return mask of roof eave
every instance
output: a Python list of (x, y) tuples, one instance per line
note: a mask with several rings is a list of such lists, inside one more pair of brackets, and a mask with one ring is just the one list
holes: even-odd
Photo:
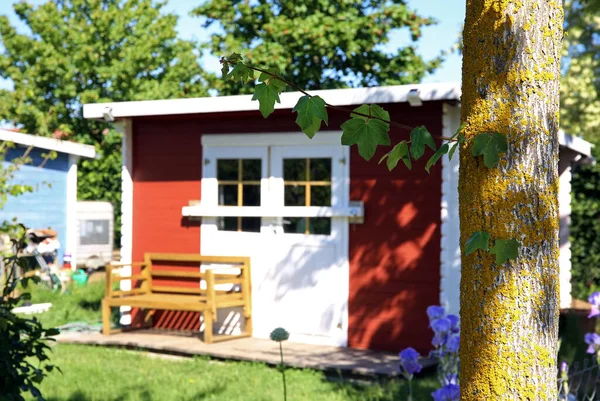
[[(253, 101), (250, 95), (231, 96), (139, 101), (89, 104), (83, 105), (83, 114), (85, 119), (99, 119), (110, 121), (125, 118), (210, 113), (252, 111), (257, 110), (257, 103)], [(460, 83), (435, 83), (431, 84), (402, 85), (364, 88), (354, 88), (310, 91), (312, 96), (320, 96), (331, 105), (358, 105), (368, 103), (379, 103), (377, 104), (410, 102), (416, 96), (421, 102), (434, 101), (460, 101)], [(292, 109), (303, 94), (299, 92), (287, 92), (280, 95), (280, 103), (275, 104), (275, 109)]]

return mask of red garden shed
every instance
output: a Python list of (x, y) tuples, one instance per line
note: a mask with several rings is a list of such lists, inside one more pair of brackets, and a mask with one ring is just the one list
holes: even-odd
[[(301, 93), (283, 93), (274, 113), (265, 121), (250, 96), (238, 96), (96, 104), (84, 105), (85, 118), (115, 120), (123, 132), (122, 260), (141, 260), (144, 252), (172, 252), (252, 257), (252, 296), (255, 336), (266, 338), (272, 329), (281, 325), (290, 331), (292, 341), (394, 351), (410, 345), (422, 351), (428, 350), (431, 335), (425, 311), (428, 305), (441, 304), (458, 313), (460, 266), (457, 181), (458, 159), (444, 159), (427, 174), (423, 157), (409, 173), (402, 165), (390, 172), (376, 161), (387, 150), (382, 147), (370, 162), (363, 161), (355, 148), (341, 147), (339, 127), (349, 116), (329, 109), (329, 126), (310, 140), (298, 129), (291, 111)], [(348, 107), (376, 103), (388, 110), (392, 120), (411, 126), (425, 125), (433, 135), (452, 136), (460, 122), (460, 86), (456, 84), (427, 84), (417, 85), (313, 91), (331, 104)], [(570, 166), (590, 155), (590, 144), (561, 132), (561, 304), (570, 305), (570, 259), (568, 237)], [(196, 314), (171, 312), (160, 314), (153, 324), (168, 328), (201, 329), (200, 320)], [(219, 316), (221, 332), (238, 330), (244, 319), (232, 311)], [(393, 128), (389, 134), (396, 139), (406, 136), (407, 132)]]

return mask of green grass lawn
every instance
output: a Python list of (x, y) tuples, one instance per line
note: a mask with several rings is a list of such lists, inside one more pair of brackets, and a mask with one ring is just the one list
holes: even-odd
[(32, 294), (31, 303), (42, 303), (51, 302), (53, 307), (47, 312), (35, 315), (45, 327), (56, 327), (67, 323), (78, 322), (94, 323), (101, 322), (101, 300), (104, 295), (104, 281), (90, 282), (84, 287), (79, 287), (72, 285), (63, 293), (59, 292), (55, 292), (41, 285), (30, 284), (27, 289), (21, 290)]
[[(53, 372), (41, 385), (42, 393), (47, 401), (189, 401), (209, 400), (232, 401), (259, 401), (282, 400), (281, 376), (277, 370), (263, 364), (239, 362), (222, 362), (203, 358), (170, 360), (152, 357), (142, 352), (77, 345), (60, 344), (53, 347), (51, 361), (62, 369), (63, 373)], [(328, 380), (322, 372), (292, 369), (287, 371), (288, 400), (293, 401), (346, 401), (405, 400), (406, 384), (402, 381), (371, 382), (358, 384), (343, 380)], [(430, 393), (437, 387), (435, 378), (429, 377), (416, 380), (414, 401), (432, 400)]]

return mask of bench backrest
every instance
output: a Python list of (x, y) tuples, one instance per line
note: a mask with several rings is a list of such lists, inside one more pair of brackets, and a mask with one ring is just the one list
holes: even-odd
[[(229, 294), (235, 297), (250, 298), (250, 257), (207, 256), (196, 254), (160, 253), (145, 253), (142, 267), (141, 276), (145, 278), (141, 284), (141, 288), (154, 293), (165, 293), (207, 296), (207, 291), (213, 291), (217, 297)], [(170, 284), (161, 284), (160, 280), (175, 281), (179, 280), (194, 281), (198, 282), (199, 286), (182, 286)], [(221, 265), (217, 268), (211, 266), (200, 272), (201, 265), (216, 265)], [(166, 266), (173, 266), (177, 269), (163, 268)], [(238, 296), (231, 294), (237, 292)]]

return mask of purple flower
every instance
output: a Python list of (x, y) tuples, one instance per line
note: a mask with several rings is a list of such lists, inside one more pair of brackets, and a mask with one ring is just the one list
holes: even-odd
[(432, 393), (434, 401), (458, 401), (460, 398), (460, 386), (455, 384), (448, 384), (439, 389)]
[(435, 333), (446, 333), (450, 331), (451, 327), (451, 321), (447, 318), (440, 318), (431, 322), (431, 327)]
[(445, 316), (446, 312), (444, 308), (440, 306), (429, 306), (427, 309), (427, 314), (429, 317), (430, 321), (441, 318)]
[(460, 335), (458, 334), (454, 334), (449, 337), (446, 343), (447, 350), (454, 353), (458, 352), (460, 345)]
[(588, 298), (588, 302), (593, 305), (598, 306), (600, 306), (600, 292), (593, 292)]
[(447, 315), (446, 318), (450, 320), (451, 324), (451, 329), (452, 333), (459, 333), (460, 329), (460, 320), (458, 316), (451, 314)]
[(401, 372), (404, 369), (408, 375), (412, 375), (421, 371), (422, 367), (418, 361), (420, 355), (417, 351), (410, 347), (400, 352), (399, 356), (400, 358), (400, 368)]
[(592, 354), (596, 353), (598, 349), (600, 346), (600, 335), (599, 335), (595, 333), (586, 333), (584, 337), (584, 341), (589, 345), (586, 351), (587, 353)]
[(435, 333), (433, 338), (432, 340), (432, 344), (434, 347), (438, 347), (445, 343), (447, 336), (445, 333)]

